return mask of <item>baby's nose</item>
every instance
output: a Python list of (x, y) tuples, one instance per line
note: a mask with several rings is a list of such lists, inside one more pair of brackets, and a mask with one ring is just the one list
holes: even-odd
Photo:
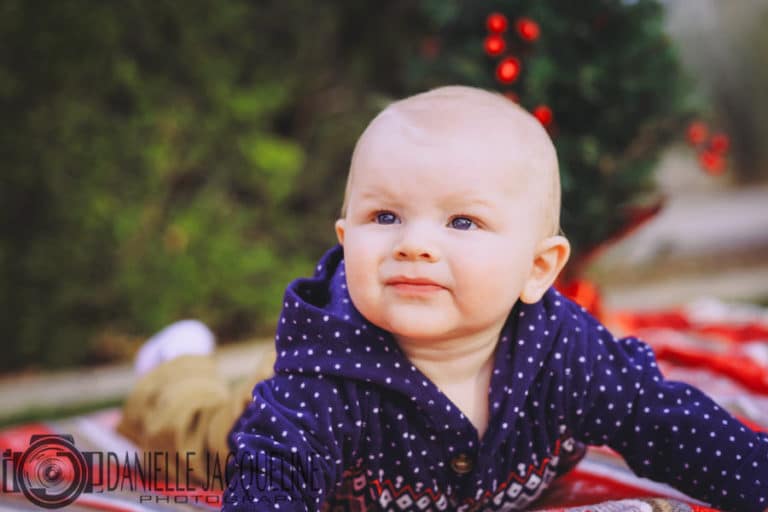
[(394, 246), (393, 253), (394, 258), (398, 260), (417, 260), (429, 262), (435, 262), (439, 260), (439, 251), (437, 245), (429, 235), (428, 231), (425, 227), (415, 226), (410, 226), (403, 229), (403, 235)]

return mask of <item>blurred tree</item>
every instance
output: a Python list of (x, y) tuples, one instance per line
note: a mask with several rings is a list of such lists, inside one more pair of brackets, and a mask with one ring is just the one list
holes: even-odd
[(678, 99), (674, 59), (660, 31), (661, 12), (656, 2), (597, 0), (570, 2), (422, 0), (309, 2), (297, 0), (158, 2), (37, 2), (0, 0), (0, 153), (2, 160), (0, 267), (0, 322), (4, 328), (1, 370), (91, 362), (104, 357), (104, 337), (115, 332), (144, 336), (178, 318), (193, 316), (208, 322), (222, 339), (272, 331), (283, 288), (292, 277), (309, 274), (318, 255), (334, 241), (332, 223), (339, 210), (351, 149), (367, 120), (389, 100), (445, 83), (462, 83), (494, 88), (494, 60), (482, 54), (485, 18), (492, 10), (535, 18), (541, 27), (541, 38), (522, 58), (522, 74), (514, 87), (526, 108), (545, 103), (552, 109), (565, 191), (564, 227), (578, 250), (600, 240), (624, 221), (622, 208), (647, 187), (650, 169)]
[(313, 262), (333, 239), (331, 225), (341, 199), (343, 178), (354, 139), (375, 106), (364, 101), (373, 83), (392, 89), (389, 69), (399, 67), (396, 46), (407, 25), (394, 34), (386, 24), (408, 16), (405, 1), (377, 8), (385, 17), (368, 17), (357, 1), (325, 6), (294, 0), (275, 2), (98, 2), (83, 0), (48, 3), (2, 0), (0, 4), (0, 150), (4, 167), (0, 195), (3, 214), (0, 253), (3, 341), (0, 369), (82, 363), (98, 357), (100, 333), (128, 332), (143, 336), (180, 317), (195, 316), (209, 323), (225, 339), (267, 330), (274, 324), (284, 286), (294, 277), (311, 272)]

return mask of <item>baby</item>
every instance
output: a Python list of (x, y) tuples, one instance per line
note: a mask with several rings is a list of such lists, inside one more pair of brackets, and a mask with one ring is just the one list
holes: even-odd
[(340, 245), (323, 256), (314, 278), (296, 280), (287, 290), (276, 338), (278, 354), (274, 377), (256, 386), (252, 401), (231, 432), (237, 455), (224, 509), (262, 510), (266, 505), (262, 491), (256, 491), (254, 461), (295, 462), (294, 471), (283, 472), (282, 489), (289, 489), (290, 501), (278, 504), (281, 510), (313, 510), (347, 501), (345, 511), (379, 507), (384, 510), (518, 510), (529, 504), (582, 454), (581, 443), (607, 445), (620, 452), (637, 474), (670, 483), (689, 495), (729, 510), (762, 510), (768, 506), (768, 436), (750, 431), (694, 387), (662, 379), (650, 349), (636, 338), (615, 339), (602, 325), (550, 287), (569, 257), (569, 244), (558, 230), (560, 195), (556, 153), (546, 132), (532, 116), (502, 96), (466, 87), (444, 87), (394, 103), (375, 118), (359, 139), (352, 158), (342, 215), (335, 227)]
[[(235, 454), (232, 480), (224, 494), (225, 510), (337, 510), (523, 510), (583, 455), (583, 444), (607, 445), (618, 451), (637, 474), (669, 483), (689, 495), (729, 510), (754, 511), (768, 508), (768, 435), (752, 432), (691, 385), (663, 380), (650, 349), (636, 338), (616, 339), (598, 322), (551, 287), (569, 257), (569, 242), (559, 234), (560, 188), (556, 153), (548, 136), (536, 119), (503, 96), (467, 87), (444, 87), (391, 104), (370, 123), (358, 142), (352, 158), (342, 214), (335, 227), (340, 245), (325, 253), (313, 278), (294, 281), (286, 292), (277, 331), (275, 376), (255, 386), (252, 400), (229, 435)], [(265, 489), (259, 482), (265, 471), (279, 484)]]

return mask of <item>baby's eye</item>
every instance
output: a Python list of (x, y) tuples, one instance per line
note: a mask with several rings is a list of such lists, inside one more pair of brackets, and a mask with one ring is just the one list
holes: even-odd
[(460, 230), (469, 230), (477, 227), (473, 221), (467, 217), (461, 216), (452, 218), (449, 224), (452, 228)]
[(375, 216), (376, 223), (386, 225), (390, 224), (394, 224), (398, 222), (398, 218), (394, 213), (386, 211), (381, 211), (383, 212), (378, 212)]

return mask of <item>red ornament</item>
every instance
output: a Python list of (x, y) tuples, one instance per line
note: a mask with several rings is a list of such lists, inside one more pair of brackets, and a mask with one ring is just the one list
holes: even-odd
[(519, 103), (519, 97), (515, 92), (511, 91), (505, 91), (503, 94), (506, 98), (515, 103)]
[(544, 105), (539, 105), (534, 109), (533, 114), (541, 123), (542, 125), (546, 127), (550, 126), (553, 120), (553, 112), (548, 106)]
[(584, 279), (576, 278), (568, 281), (557, 283), (558, 290), (564, 295), (586, 309), (592, 316), (600, 317), (602, 310), (602, 299), (600, 291), (598, 287), (594, 282)]
[(609, 18), (607, 14), (602, 13), (594, 17), (592, 21), (592, 25), (595, 31), (599, 32), (608, 24)]
[(722, 133), (718, 133), (713, 135), (710, 141), (710, 150), (716, 153), (720, 154), (724, 154), (729, 149), (730, 145), (730, 139), (726, 134)]
[(705, 123), (698, 121), (691, 122), (687, 130), (687, 138), (689, 142), (693, 145), (698, 145), (704, 142), (707, 137), (708, 133), (708, 129)]
[(508, 22), (506, 16), (500, 13), (493, 13), (488, 16), (486, 24), (489, 31), (493, 33), (501, 33), (507, 30)]
[(506, 43), (503, 37), (497, 34), (492, 34), (485, 38), (484, 44), (484, 48), (486, 53), (490, 56), (497, 56), (502, 54), (506, 48)]
[(499, 62), (496, 71), (496, 76), (499, 81), (506, 84), (514, 82), (518, 78), (521, 68), (520, 61), (514, 57), (507, 57)]
[(532, 42), (538, 39), (540, 34), (540, 26), (530, 18), (522, 17), (516, 21), (516, 28), (518, 33), (522, 39), (528, 42)]
[(723, 173), (725, 166), (725, 162), (721, 154), (711, 151), (705, 151), (699, 155), (699, 162), (706, 172), (711, 175), (719, 175)]
[(427, 36), (422, 39), (420, 47), (420, 52), (423, 58), (428, 60), (432, 60), (438, 57), (441, 49), (441, 42), (439, 38), (434, 36)]

